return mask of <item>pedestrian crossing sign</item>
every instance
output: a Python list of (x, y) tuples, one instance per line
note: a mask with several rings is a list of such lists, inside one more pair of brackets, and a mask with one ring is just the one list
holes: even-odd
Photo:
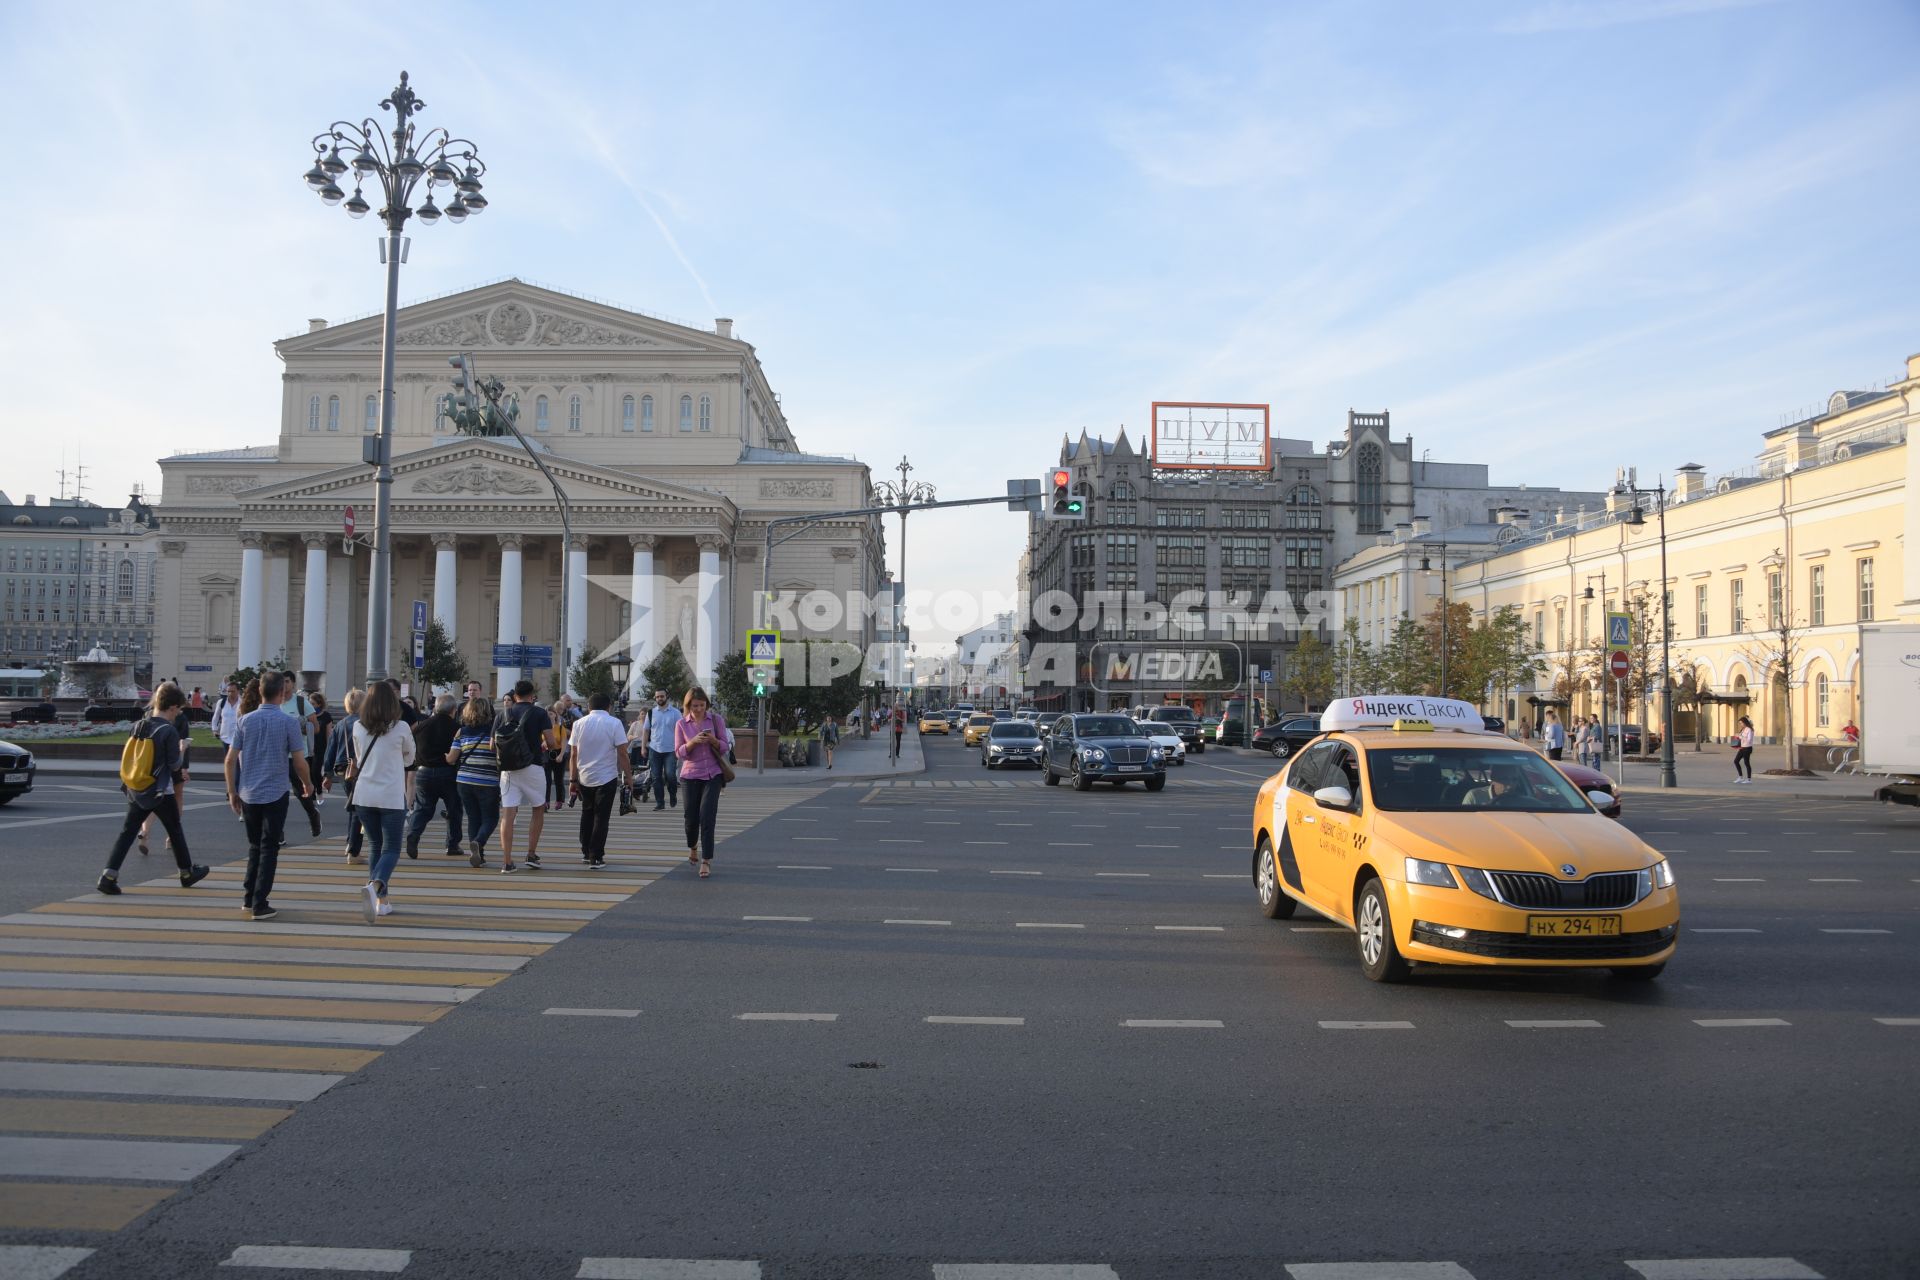
[(1607, 647), (1611, 649), (1627, 649), (1631, 643), (1631, 615), (1624, 612), (1609, 611), (1606, 616), (1607, 624)]
[(774, 665), (779, 661), (780, 634), (777, 630), (765, 629), (751, 629), (746, 632), (746, 657), (750, 665)]

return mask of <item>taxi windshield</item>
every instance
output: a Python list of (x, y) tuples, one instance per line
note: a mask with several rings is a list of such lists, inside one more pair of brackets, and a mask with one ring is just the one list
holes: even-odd
[(1074, 730), (1078, 737), (1133, 737), (1142, 736), (1131, 720), (1118, 716), (1082, 716), (1075, 719)]
[(1379, 810), (1410, 812), (1469, 812), (1481, 809), (1543, 813), (1594, 812), (1569, 779), (1532, 751), (1496, 748), (1445, 749), (1397, 747), (1370, 749), (1367, 753), (1372, 801)]

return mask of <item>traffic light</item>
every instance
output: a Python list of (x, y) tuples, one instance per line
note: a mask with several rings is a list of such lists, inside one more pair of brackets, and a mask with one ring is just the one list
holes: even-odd
[(1072, 471), (1065, 468), (1053, 468), (1042, 477), (1042, 487), (1046, 494), (1043, 510), (1046, 519), (1061, 521), (1084, 521), (1087, 517), (1085, 500), (1071, 492)]

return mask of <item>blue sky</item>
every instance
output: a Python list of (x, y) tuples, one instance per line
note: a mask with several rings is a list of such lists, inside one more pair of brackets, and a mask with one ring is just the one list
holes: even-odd
[[(172, 450), (270, 441), (277, 427), (279, 366), (268, 345), (316, 316), (344, 319), (380, 305), (373, 227), (322, 207), (300, 183), (309, 137), (336, 116), (369, 114), (404, 65), (439, 123), (478, 140), (492, 169), (485, 217), (418, 232), (401, 294), (416, 299), (511, 274), (699, 323), (727, 314), (758, 348), (803, 446), (890, 467), (904, 451), (945, 496), (974, 496), (1047, 466), (1062, 432), (1138, 430), (1154, 398), (1271, 402), (1277, 434), (1328, 441), (1350, 408), (1383, 409), (1435, 459), (1490, 462), (1497, 481), (1601, 488), (1617, 466), (1745, 465), (1763, 432), (1834, 391), (1891, 379), (1920, 341), (1912, 130), (1920, 115), (1920, 10), (1910, 3), (1522, 0), (1516, 4), (1130, 5), (467, 5), (189, 6), (13, 4), (0, 11), (0, 96), (10, 121), (0, 227), (12, 252), (0, 344), (18, 414), (0, 489), (46, 494), (63, 459), (83, 449), (96, 501), (158, 478), (150, 459)], [(917, 588), (1010, 588), (1021, 522), (991, 510), (916, 517), (908, 576)]]

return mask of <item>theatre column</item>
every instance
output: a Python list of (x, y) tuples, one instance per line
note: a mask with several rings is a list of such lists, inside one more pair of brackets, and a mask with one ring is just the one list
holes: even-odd
[(435, 550), (433, 615), (443, 627), (448, 642), (452, 643), (456, 637), (457, 587), (457, 534), (438, 531), (430, 536)]
[[(500, 574), (498, 643), (506, 646), (520, 643), (522, 632), (522, 535), (515, 533), (497, 534), (501, 549)], [(521, 668), (501, 668), (497, 675), (499, 693), (503, 693), (521, 678)]]
[(266, 581), (262, 651), (266, 658), (286, 661), (289, 644), (290, 593), (291, 581), (291, 550), (284, 541), (274, 540), (268, 547), (264, 562)]
[(315, 678), (323, 681), (327, 667), (326, 652), (328, 589), (328, 557), (329, 535), (321, 533), (308, 533), (301, 536), (306, 549), (303, 606), (302, 648), (300, 662), (300, 670), (318, 673)]
[(237, 634), (238, 645), (237, 664), (241, 668), (257, 667), (264, 656), (263, 649), (265, 634), (265, 606), (264, 539), (257, 533), (243, 532), (239, 536), (242, 547)]
[(586, 536), (574, 535), (568, 544), (565, 564), (567, 608), (564, 622), (567, 669), (562, 674), (563, 684), (577, 694), (571, 687), (572, 664), (579, 661), (585, 650), (587, 642), (587, 590), (588, 549)]
[(697, 637), (696, 641), (697, 659), (695, 670), (695, 679), (711, 692), (720, 649), (719, 625), (721, 616), (721, 602), (724, 586), (721, 574), (721, 552), (725, 540), (717, 535), (702, 535), (697, 540), (700, 547), (696, 613)]
[(629, 679), (630, 697), (639, 698), (645, 686), (644, 667), (655, 659), (655, 556), (656, 536), (649, 534), (629, 534), (628, 539), (633, 549), (633, 560), (630, 583), (630, 624), (627, 634), (631, 668)]

